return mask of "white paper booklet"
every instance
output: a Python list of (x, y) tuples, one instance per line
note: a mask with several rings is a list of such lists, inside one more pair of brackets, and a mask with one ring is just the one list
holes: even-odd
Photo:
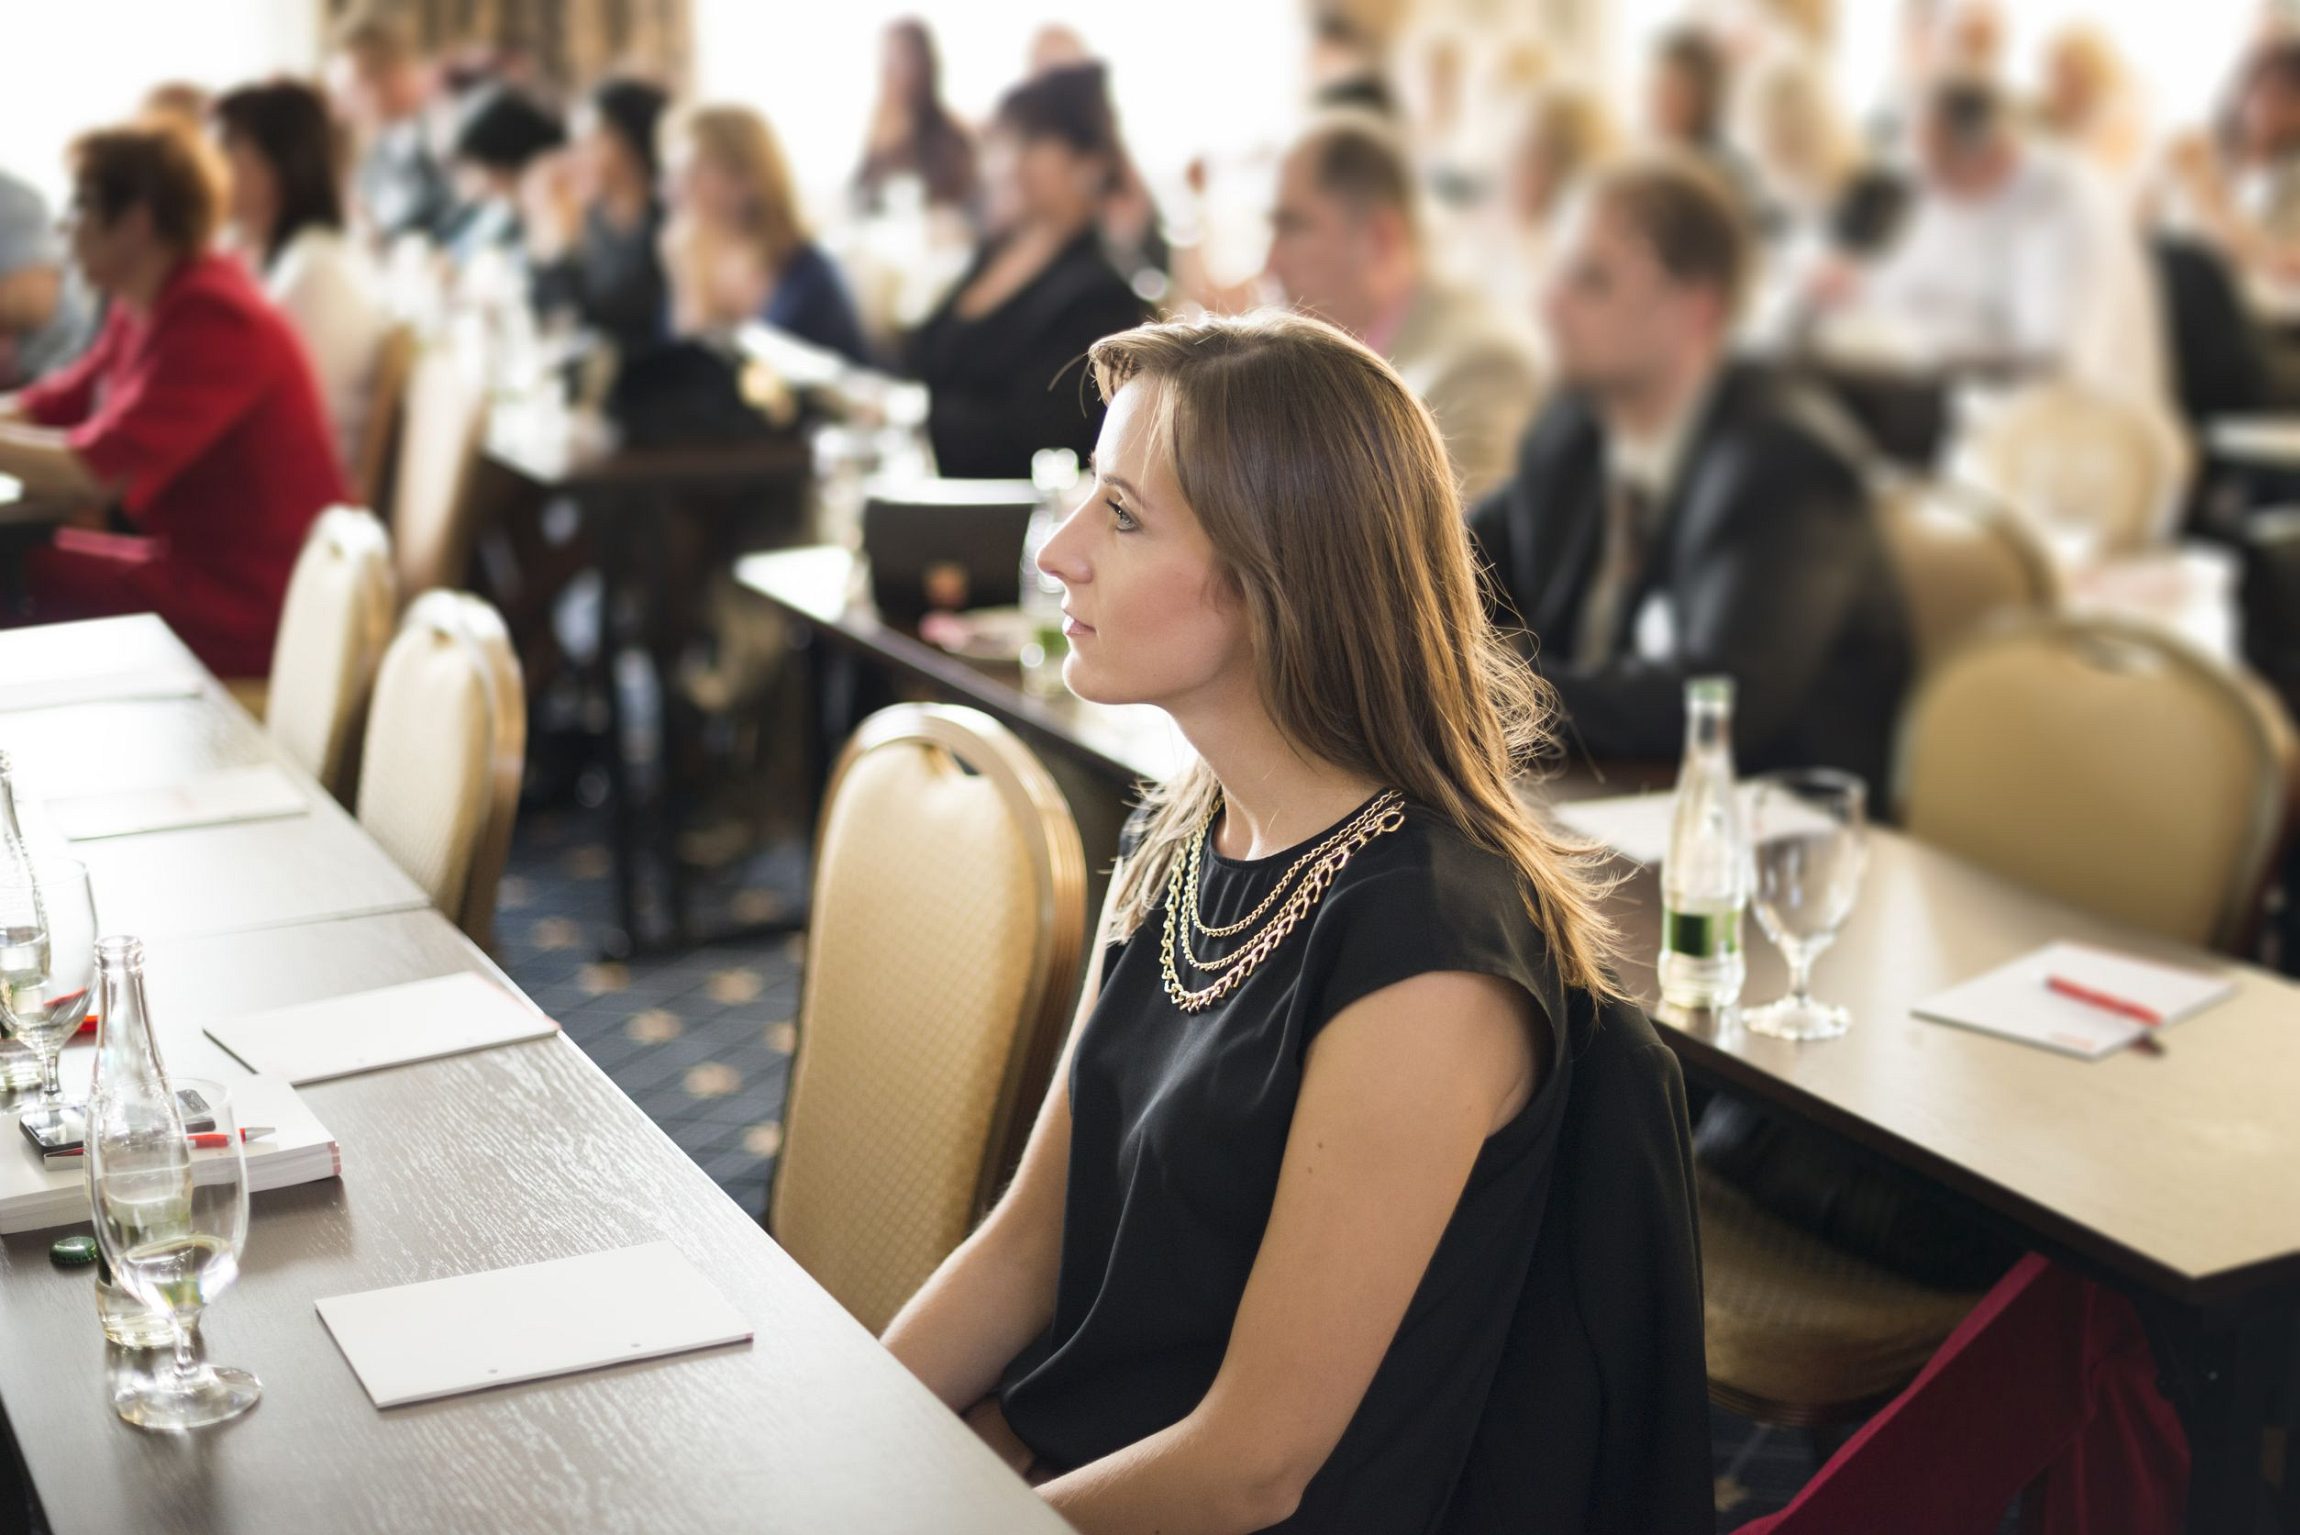
[[(2059, 941), (1925, 1000), (1912, 1009), (1917, 1017), (1974, 1029), (2087, 1059), (2097, 1059), (2129, 1045), (2151, 1026), (2109, 1004), (2120, 1001), (2159, 1017), (2162, 1026), (2193, 1015), (2231, 996), (2236, 982), (2224, 976), (2158, 964), (2090, 946)], [(2055, 979), (2095, 1000), (2053, 989)]]
[(49, 821), (67, 839), (76, 841), (277, 818), (309, 813), (305, 792), (283, 771), (268, 764), (214, 771), (165, 787), (50, 798), (43, 803)]
[(316, 1308), (376, 1407), (387, 1408), (472, 1391), (749, 1340), (754, 1329), (672, 1243), (660, 1241), (629, 1248), (322, 1299)]
[(206, 1025), (205, 1033), (253, 1070), (301, 1084), (548, 1036), (557, 1030), (553, 1021), (479, 974), (461, 973), (240, 1016)]
[(198, 675), (178, 665), (22, 679), (0, 685), (0, 712), (60, 707), (85, 703), (185, 697), (202, 691)]
[[(256, 1193), (341, 1175), (339, 1146), (287, 1081), (260, 1075), (229, 1082), (235, 1115), (241, 1127), (273, 1126), (273, 1135), (245, 1142), (248, 1188)], [(11, 1125), (6, 1146), (0, 1146), (0, 1234), (13, 1234), (88, 1221), (90, 1214), (83, 1157), (45, 1161), (27, 1138)]]

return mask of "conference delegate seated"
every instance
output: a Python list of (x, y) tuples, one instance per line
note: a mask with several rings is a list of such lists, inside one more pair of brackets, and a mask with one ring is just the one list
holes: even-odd
[(676, 114), (662, 133), (671, 214), (662, 239), (663, 264), (671, 285), (673, 332), (686, 338), (725, 334), (746, 321), (760, 320), (857, 363), (870, 362), (867, 344), (846, 286), (829, 258), (812, 239), (799, 211), (795, 185), (779, 141), (765, 119), (745, 106), (710, 106)]
[(406, 235), (438, 236), (455, 210), (446, 174), (428, 143), (424, 113), (431, 86), (422, 60), (404, 25), (396, 17), (362, 7), (342, 23), (334, 35), (328, 67), (329, 90), (340, 115), (356, 136), (358, 152), (351, 185), (363, 231), (384, 242)]
[(381, 345), (391, 325), (370, 263), (345, 234), (334, 129), (325, 100), (306, 84), (285, 80), (230, 91), (210, 111), (230, 173), (229, 226), (234, 242), (261, 274), (267, 295), (296, 327), (319, 380), (343, 464), (355, 465), (366, 432)]
[[(262, 675), (268, 668), (287, 581), (309, 526), (321, 509), (348, 497), (316, 381), (291, 323), (268, 302), (238, 259), (209, 251), (221, 203), (198, 139), (172, 126), (140, 125), (85, 134), (71, 149), (73, 258), (110, 303), (101, 334), (81, 359), (0, 404), (0, 472), (20, 477), (32, 495), (82, 503), (94, 514), (27, 555), (24, 568), (33, 614), (41, 621), (147, 611), (161, 615), (212, 670), (227, 676)], [(102, 531), (104, 506), (115, 503), (133, 533)]]
[(440, 241), (459, 268), (471, 266), (484, 252), (495, 251), (508, 259), (523, 256), (524, 242), (519, 192), (528, 170), (565, 143), (565, 128), (551, 112), (518, 90), (504, 85), (481, 86), (456, 133), (450, 158), (450, 174), (460, 203), (441, 225)]
[(1727, 360), (1726, 350), (1751, 263), (1751, 238), (1728, 193), (1698, 164), (1674, 158), (1637, 161), (1601, 173), (1561, 249), (1546, 309), (1562, 391), (1523, 440), (1515, 477), (1472, 513), (1471, 529), (1507, 600), (1533, 637), (1538, 665), (1557, 691), (1569, 739), (1593, 758), (1671, 760), (1683, 749), (1683, 684), (1691, 675), (1728, 674), (1737, 684), (1734, 751), (1745, 770), (1825, 764), (1855, 772), (1882, 791), (1894, 716), (1911, 673), (1911, 643), (1901, 594), (1857, 464), (1860, 442), (1822, 403), (1761, 367)]
[(660, 343), (667, 334), (670, 300), (659, 251), (664, 215), (658, 195), (658, 129), (668, 101), (663, 91), (640, 80), (612, 79), (597, 86), (575, 111), (571, 152), (549, 158), (531, 171), (522, 189), (532, 302), (544, 314), (565, 313), (630, 355)]
[(1481, 496), (1508, 474), (1512, 446), (1540, 403), (1541, 382), (1530, 341), (1476, 291), (1449, 285), (1436, 275), (1423, 247), (1412, 164), (1397, 136), (1383, 121), (1361, 111), (1335, 111), (1308, 129), (1282, 163), (1267, 266), (1291, 305), (1341, 326), (1381, 352), (1434, 414), (1465, 495)]
[(1029, 478), (1032, 455), (1041, 448), (1068, 447), (1083, 459), (1093, 446), (1101, 407), (1086, 398), (1077, 364), (1096, 340), (1140, 323), (1145, 306), (1105, 254), (1099, 221), (1119, 162), (1115, 124), (1100, 69), (1071, 67), (1042, 74), (1011, 90), (999, 106), (984, 143), (987, 238), (960, 283), (904, 344), (904, 369), (930, 388), (929, 432), (939, 469), (946, 477)]
[(61, 242), (46, 203), (34, 187), (0, 170), (0, 391), (16, 387), (67, 361), (82, 342), (87, 325), (86, 305), (72, 274), (68, 272)]
[(1098, 343), (1089, 362), (1107, 404), (1094, 486), (1039, 554), (1071, 617), (1065, 682), (1085, 700), (1159, 706), (1200, 754), (1131, 821), (1074, 1032), (1011, 1186), (888, 1327), (887, 1348), (997, 1448), (1078, 1531), (1317, 1532), (1610, 1530), (1679, 1535), (1712, 1527), (1702, 1313), (1681, 1074), (1643, 1016), (1619, 998), (1590, 871), (1516, 798), (1511, 766), (1534, 747), (1535, 689), (1483, 612), (1450, 466), (1426, 412), (1378, 355), (1329, 325), (1282, 312), (1138, 328)]

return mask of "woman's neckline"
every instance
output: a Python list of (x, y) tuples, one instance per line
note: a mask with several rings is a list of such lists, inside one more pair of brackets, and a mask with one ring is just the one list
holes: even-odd
[(1275, 864), (1292, 860), (1348, 824), (1390, 790), (1382, 789), (1376, 791), (1323, 829), (1313, 832), (1296, 843), (1269, 854), (1254, 859), (1238, 859), (1221, 854), (1216, 845), (1215, 832), (1216, 820), (1209, 820), (1203, 832), (1205, 861), (1225, 870), (1241, 873), (1257, 872)]

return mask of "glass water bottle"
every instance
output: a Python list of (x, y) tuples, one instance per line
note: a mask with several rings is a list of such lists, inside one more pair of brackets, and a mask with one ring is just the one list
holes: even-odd
[(1672, 830), (1662, 871), (1663, 923), (1658, 968), (1664, 1015), (1682, 1021), (1704, 1014), (1724, 1022), (1738, 1006), (1747, 968), (1741, 939), (1750, 890), (1750, 847), (1737, 796), (1731, 745), (1732, 682), (1728, 677), (1693, 678), (1686, 686), (1687, 741), (1676, 790)]
[[(124, 1111), (144, 1117), (164, 1117), (173, 1111), (173, 1090), (162, 1066), (144, 995), (142, 941), (131, 937), (106, 937), (97, 946), (99, 1013), (98, 1055), (84, 1135), (92, 1142), (110, 1111)], [(96, 1307), (107, 1339), (136, 1349), (167, 1346), (174, 1341), (174, 1327), (166, 1316), (151, 1309), (119, 1285), (101, 1254), (96, 1271)]]
[[(6, 864), (6, 872), (21, 877), (2, 881), (18, 889), (33, 888), (28, 872), (29, 857), (17, 816), (11, 763), (8, 754), (0, 750), (0, 864)], [(42, 1086), (43, 1073), (38, 1054), (8, 1032), (4, 1017), (0, 1017), (0, 1094), (36, 1090)], [(7, 955), (6, 934), (0, 932), (0, 972), (6, 969)]]

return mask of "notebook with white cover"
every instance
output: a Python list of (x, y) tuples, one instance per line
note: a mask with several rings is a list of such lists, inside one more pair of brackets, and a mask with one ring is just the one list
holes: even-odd
[[(272, 1126), (275, 1134), (245, 1143), (248, 1188), (256, 1193), (341, 1175), (340, 1148), (290, 1084), (277, 1078), (247, 1077), (228, 1082), (240, 1126)], [(83, 1157), (45, 1162), (25, 1137), (10, 1126), (6, 1144), (0, 1146), (0, 1236), (86, 1222), (90, 1214)]]
[(48, 820), (66, 839), (75, 841), (308, 814), (309, 804), (304, 791), (283, 771), (267, 764), (216, 770), (164, 787), (50, 798), (44, 802)]
[(318, 1300), (317, 1310), (374, 1404), (382, 1408), (749, 1340), (753, 1327), (672, 1243), (662, 1242)]
[(235, 1017), (206, 1025), (206, 1034), (254, 1070), (301, 1084), (548, 1036), (556, 1031), (555, 1023), (480, 974), (465, 972)]
[(2155, 1013), (2167, 1024), (2193, 1015), (2229, 997), (2236, 983), (2225, 976), (2159, 964), (2085, 945), (2057, 941), (1917, 1004), (1912, 1012), (1924, 1019), (1970, 1028), (2093, 1061), (2130, 1045), (2149, 1026), (2112, 1010), (2049, 989), (2047, 981), (2054, 976), (2090, 991), (2132, 1002)]
[(178, 665), (31, 678), (0, 684), (0, 712), (71, 706), (82, 703), (187, 697), (202, 691), (198, 675)]

